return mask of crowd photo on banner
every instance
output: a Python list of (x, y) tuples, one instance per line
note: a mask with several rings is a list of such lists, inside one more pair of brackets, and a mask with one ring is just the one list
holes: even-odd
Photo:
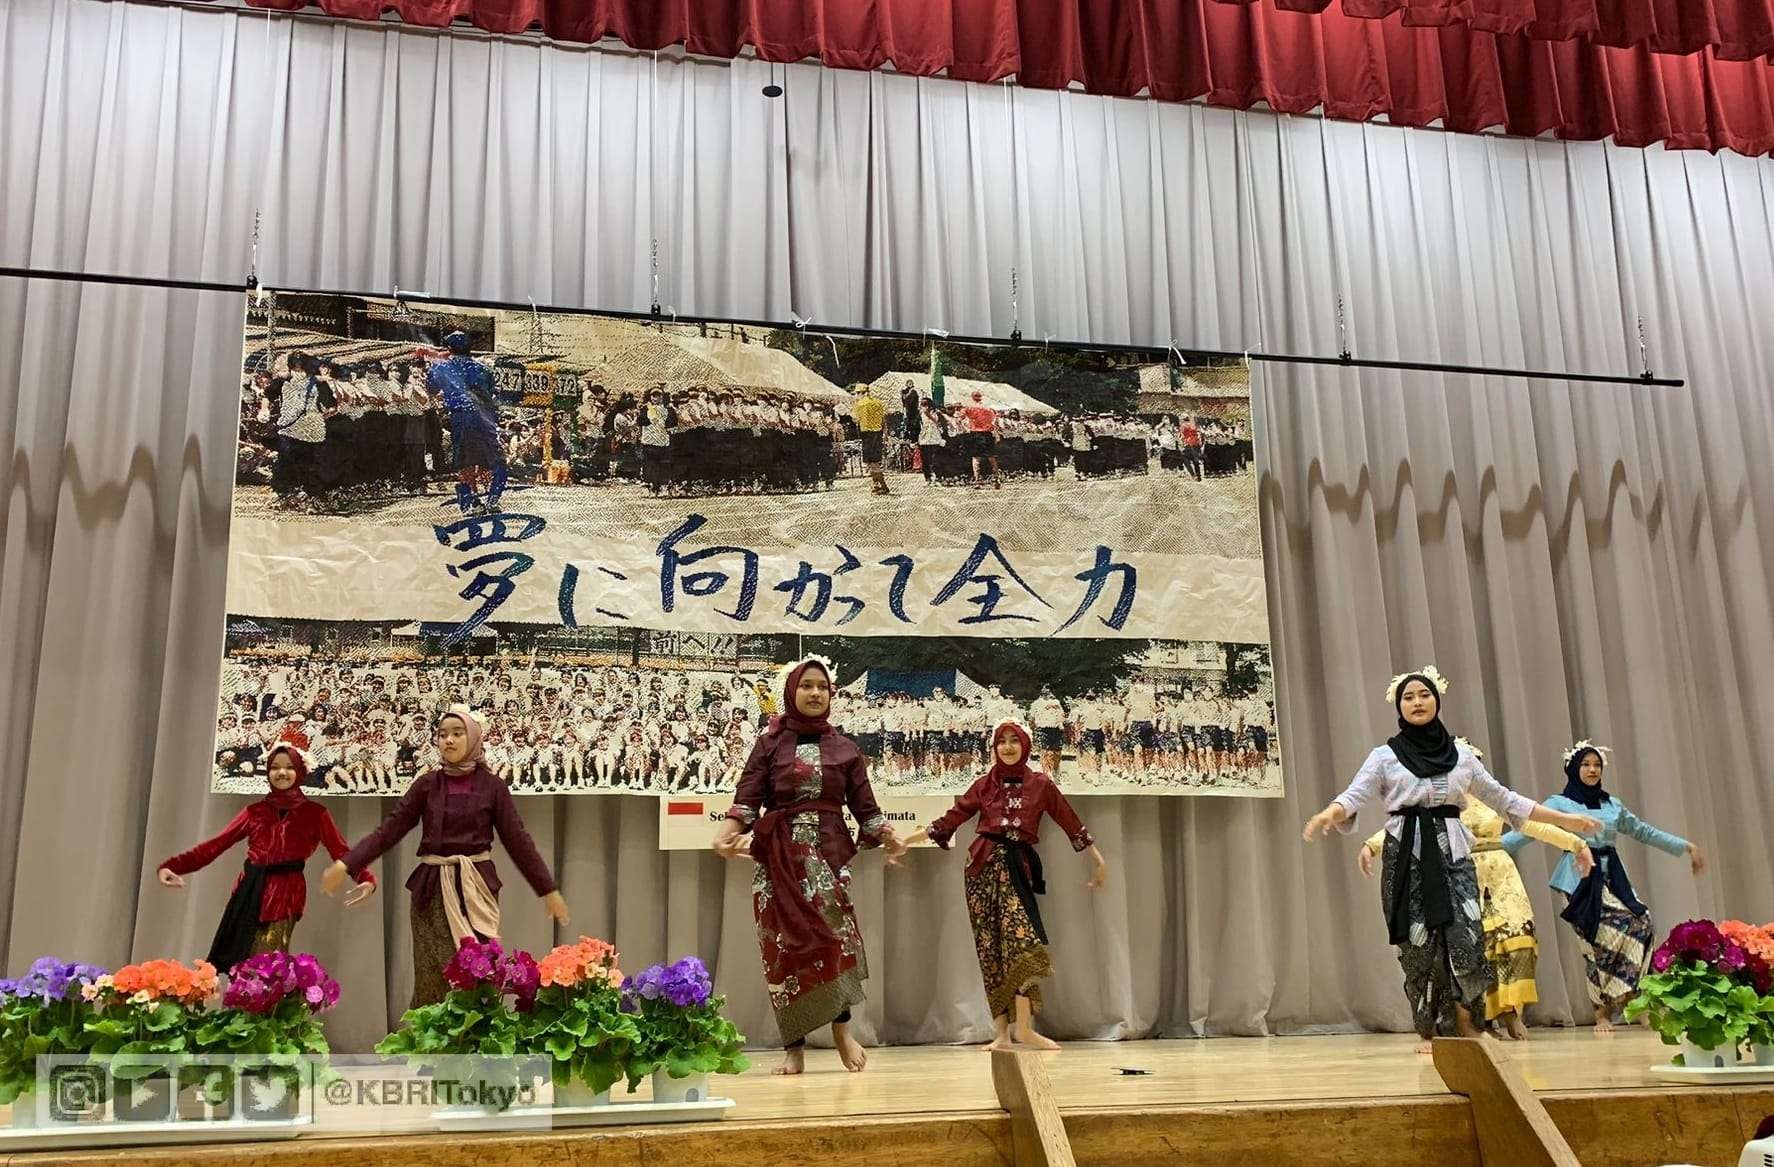
[(244, 326), (240, 431), (230, 548), (229, 617), (212, 788), (252, 790), (271, 744), (289, 740), (310, 751), (309, 787), (328, 794), (395, 794), (427, 766), (437, 712), (463, 704), (485, 715), (487, 764), (514, 792), (724, 792), (774, 714), (772, 670), (812, 650), (837, 662), (833, 715), (859, 745), (880, 788), (913, 794), (961, 791), (987, 765), (985, 738), (1006, 717), (1029, 725), (1040, 765), (1079, 791), (1279, 796), (1282, 782), (1269, 658), (1247, 366), (1198, 353), (910, 339), (282, 292), (249, 299)]
[[(279, 742), (298, 745), (311, 759), (306, 784), (325, 794), (391, 795), (436, 763), (433, 728), (441, 711), (460, 704), (488, 712), (487, 764), (515, 793), (712, 793), (733, 791), (740, 768), (775, 708), (774, 673), (801, 645), (793, 636), (690, 636), (620, 630), (541, 633), (522, 626), (491, 628), (465, 652), (441, 652), (437, 634), (417, 625), (356, 626), (235, 619), (230, 624), (215, 755), (215, 789), (256, 791), (269, 753)], [(902, 792), (951, 793), (964, 789), (986, 764), (983, 742), (991, 727), (1012, 718), (1032, 727), (1036, 755), (1080, 792), (1152, 792), (1180, 786), (1204, 793), (1280, 793), (1279, 755), (1268, 652), (1260, 646), (1189, 642), (1111, 641), (1068, 669), (1054, 668), (1037, 691), (1011, 690), (991, 680), (1001, 674), (1015, 686), (1010, 656), (1042, 651), (1041, 644), (971, 645), (933, 640), (912, 646), (842, 638), (819, 642), (821, 650), (860, 669), (839, 691), (833, 715), (866, 753), (875, 785)], [(897, 650), (922, 652), (893, 670), (862, 667)], [(939, 668), (939, 647), (968, 665)]]

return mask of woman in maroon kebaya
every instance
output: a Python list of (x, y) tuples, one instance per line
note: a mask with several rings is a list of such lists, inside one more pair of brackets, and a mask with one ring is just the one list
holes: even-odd
[[(161, 885), (183, 888), (183, 876), (202, 869), (243, 839), (248, 843), (247, 859), (229, 900), (208, 955), (211, 965), (224, 974), (247, 956), (288, 949), (294, 925), (304, 913), (306, 894), (305, 861), (322, 845), (336, 858), (346, 854), (346, 843), (326, 808), (308, 799), (302, 788), (308, 768), (299, 748), (287, 743), (274, 746), (265, 763), (271, 794), (243, 809), (218, 835), (163, 862), (156, 873)], [(345, 900), (352, 907), (376, 891), (375, 877), (360, 865), (350, 866), (358, 884)]]
[(1031, 1016), (1041, 1003), (1038, 981), (1053, 972), (1037, 898), (1045, 889), (1041, 861), (1035, 847), (1043, 814), (1051, 818), (1065, 833), (1075, 852), (1087, 852), (1094, 868), (1087, 885), (1096, 890), (1107, 882), (1107, 864), (1086, 827), (1050, 778), (1028, 764), (1032, 746), (1029, 731), (1017, 721), (1005, 721), (996, 728), (990, 741), (994, 764), (938, 820), (907, 838), (906, 847), (927, 838), (946, 850), (958, 828), (976, 815), (980, 820), (965, 875), (966, 898), (996, 1036), (989, 1049), (1011, 1048), (1013, 1010), (1015, 1042), (1050, 1051), (1060, 1047), (1033, 1029)]
[[(863, 757), (855, 744), (828, 721), (833, 682), (827, 664), (811, 658), (788, 669), (782, 691), (782, 709), (756, 743), (740, 776), (733, 805), (712, 844), (728, 859), (748, 854), (756, 861), (753, 902), (768, 992), (787, 1053), (778, 1075), (803, 1072), (805, 1035), (828, 1023), (843, 1064), (854, 1073), (866, 1067), (866, 1053), (848, 1032), (851, 1008), (865, 1000), (866, 954), (849, 895), (849, 864), (860, 848), (887, 847), (891, 855), (903, 852), (872, 793)], [(847, 806), (859, 827), (853, 839), (843, 818)]]
[(365, 867), (389, 850), (415, 826), (421, 826), (419, 864), (405, 884), (412, 895), (411, 919), (414, 968), (413, 1007), (440, 1002), (449, 990), (442, 974), (463, 939), (497, 939), (501, 927), (497, 895), (501, 885), (490, 854), (495, 833), (550, 915), (560, 925), (568, 923), (568, 909), (547, 866), (524, 825), (507, 786), (486, 767), (482, 750), (483, 728), (477, 716), (464, 707), (453, 707), (439, 719), (435, 735), (442, 766), (417, 777), (384, 821), (325, 872), (321, 888), (331, 896), (342, 886), (347, 870)]

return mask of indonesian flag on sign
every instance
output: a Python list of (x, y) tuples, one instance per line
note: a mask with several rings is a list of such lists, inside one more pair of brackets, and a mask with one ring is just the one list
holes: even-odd
[(704, 806), (702, 802), (672, 801), (667, 804), (667, 814), (673, 816), (695, 816), (700, 817), (704, 812)]

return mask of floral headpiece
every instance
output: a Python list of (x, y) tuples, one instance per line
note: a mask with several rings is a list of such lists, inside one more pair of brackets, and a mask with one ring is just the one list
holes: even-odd
[(1386, 691), (1387, 704), (1396, 705), (1399, 691), (1408, 678), (1419, 676), (1428, 679), (1435, 688), (1439, 696), (1445, 696), (1450, 685), (1433, 664), (1427, 664), (1419, 668), (1400, 673), (1392, 678)]
[(808, 664), (819, 664), (827, 675), (829, 683), (834, 690), (838, 687), (838, 674), (834, 663), (829, 658), (816, 654), (802, 657), (779, 668), (777, 672), (777, 689), (786, 686), (789, 676), (796, 670)]
[(1584, 752), (1592, 750), (1597, 753), (1605, 768), (1611, 748), (1592, 742), (1586, 738), (1575, 743), (1565, 751), (1562, 757), (1563, 763), (1568, 766), (1573, 759)]
[(1456, 748), (1462, 748), (1468, 751), (1475, 759), (1482, 760), (1484, 756), (1483, 751), (1478, 747), (1463, 737), (1455, 736)]
[(455, 716), (467, 719), (471, 719), (484, 734), (488, 726), (487, 718), (467, 705), (458, 703), (448, 706), (438, 718), (438, 722), (448, 716)]

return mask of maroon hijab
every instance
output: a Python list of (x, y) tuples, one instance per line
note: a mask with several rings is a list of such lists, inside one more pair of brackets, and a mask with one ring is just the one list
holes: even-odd
[(270, 763), (280, 753), (287, 756), (296, 774), (296, 784), (285, 790), (271, 789), (264, 801), (278, 811), (287, 811), (309, 800), (303, 788), (308, 776), (307, 764), (301, 750), (290, 743), (279, 743), (265, 757), (267, 782), (269, 786)]
[(822, 736), (831, 731), (829, 699), (826, 712), (817, 718), (808, 717), (799, 710), (795, 701), (796, 691), (803, 676), (810, 670), (816, 670), (826, 677), (829, 686), (832, 681), (830, 671), (824, 663), (816, 659), (809, 659), (796, 664), (786, 675), (783, 687), (781, 713), (778, 719), (782, 728), (796, 734), (810, 734)]
[[(1020, 782), (1026, 780), (1030, 773), (1029, 763), (1031, 756), (1032, 740), (1026, 728), (1019, 722), (1007, 719), (994, 729), (988, 742), (988, 753), (993, 763), (986, 776), (1001, 783), (1005, 781)], [(1014, 765), (1006, 765), (997, 757), (997, 743), (1008, 728), (1021, 744), (1023, 752), (1019, 762)]]

